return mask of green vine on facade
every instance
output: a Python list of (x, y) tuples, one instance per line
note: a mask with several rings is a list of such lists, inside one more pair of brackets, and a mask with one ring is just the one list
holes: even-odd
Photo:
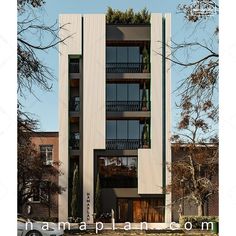
[(138, 12), (133, 12), (135, 11), (131, 8), (130, 8), (124, 12), (121, 11), (116, 9), (112, 9), (111, 7), (108, 7), (106, 15), (106, 23), (109, 24), (150, 24), (150, 17), (151, 15), (147, 9), (148, 8), (145, 8)]

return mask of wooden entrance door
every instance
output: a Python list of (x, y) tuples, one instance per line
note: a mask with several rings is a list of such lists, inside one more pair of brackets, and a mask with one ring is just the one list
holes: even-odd
[(164, 203), (162, 199), (151, 199), (145, 198), (147, 199), (134, 199), (133, 202), (133, 222), (138, 222), (136, 223), (145, 222), (164, 222), (164, 210), (163, 205)]
[(118, 199), (118, 204), (117, 209), (118, 207), (117, 211), (118, 215), (118, 222), (126, 222), (130, 220), (129, 217), (129, 203), (128, 199)]

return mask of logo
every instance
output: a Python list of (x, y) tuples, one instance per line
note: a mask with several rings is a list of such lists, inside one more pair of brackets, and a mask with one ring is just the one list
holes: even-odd
[(191, 13), (189, 13), (193, 16), (210, 16), (217, 15), (219, 13), (218, 6), (215, 1), (209, 0), (195, 0), (191, 5)]

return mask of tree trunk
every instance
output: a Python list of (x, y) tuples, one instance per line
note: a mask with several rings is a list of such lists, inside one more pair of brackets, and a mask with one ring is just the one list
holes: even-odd
[(198, 206), (197, 211), (198, 209), (198, 216), (203, 216), (204, 214), (204, 204), (202, 203), (201, 202)]

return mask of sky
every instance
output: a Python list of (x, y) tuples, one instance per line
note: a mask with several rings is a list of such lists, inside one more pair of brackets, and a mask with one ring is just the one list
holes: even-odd
[[(177, 6), (185, 2), (188, 3), (191, 1), (169, 0), (100, 0), (47, 0), (42, 10), (37, 11), (37, 14), (44, 23), (48, 25), (53, 24), (58, 20), (59, 14), (68, 13), (106, 13), (107, 7), (109, 6), (115, 9), (124, 10), (132, 7), (136, 12), (146, 7), (150, 12), (167, 13), (172, 13), (172, 18), (171, 33), (173, 41), (178, 43), (191, 41), (191, 40), (203, 42), (205, 38), (210, 38), (217, 23), (217, 17), (211, 17), (206, 25), (201, 25), (200, 27), (186, 21), (183, 15), (177, 12)], [(44, 53), (38, 53), (41, 61), (51, 69), (56, 78), (53, 82), (52, 92), (46, 92), (34, 87), (34, 93), (37, 94), (37, 98), (28, 92), (25, 98), (21, 98), (21, 100), (24, 105), (24, 110), (30, 112), (35, 118), (39, 120), (39, 131), (59, 131), (58, 114), (58, 69), (59, 55), (57, 50), (52, 49)], [(172, 132), (174, 131), (178, 120), (179, 111), (176, 107), (176, 104), (179, 100), (178, 92), (174, 92), (182, 79), (183, 79), (190, 73), (190, 69), (184, 69), (172, 64), (171, 75), (172, 92), (171, 97), (172, 105)], [(200, 51), (194, 53), (190, 58), (196, 58), (202, 55)], [(183, 59), (186, 55), (180, 53), (178, 56)]]

